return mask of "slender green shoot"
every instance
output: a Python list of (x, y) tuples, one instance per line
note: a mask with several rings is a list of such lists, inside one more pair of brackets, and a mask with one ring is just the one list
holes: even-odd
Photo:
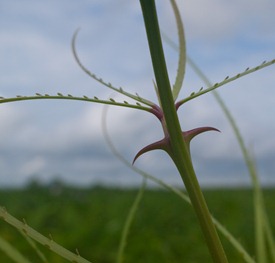
[(146, 180), (147, 180), (144, 176), (142, 184), (138, 193), (131, 207), (125, 223), (124, 226), (119, 246), (117, 259), (117, 263), (123, 263), (124, 259), (125, 249), (129, 232), (137, 211), (140, 203), (142, 199), (144, 192), (146, 188)]
[(0, 207), (0, 218), (1, 218), (9, 224), (13, 226), (20, 231), (24, 232), (23, 233), (31, 238), (49, 249), (62, 257), (74, 263), (92, 263), (80, 256), (77, 250), (76, 249), (76, 253), (73, 253), (62, 246), (56, 243), (52, 238), (53, 237), (48, 238), (44, 236), (29, 226), (25, 221), (23, 222), (15, 218), (15, 217), (8, 213), (6, 209), (2, 207)]
[(26, 240), (32, 248), (36, 253), (39, 258), (42, 260), (40, 261), (47, 263), (48, 261), (44, 254), (43, 253), (38, 247), (34, 241), (22, 231), (19, 232), (22, 234), (22, 235)]
[(1, 236), (0, 239), (0, 249), (12, 260), (17, 263), (32, 263), (27, 259), (15, 248), (8, 242), (4, 239)]
[(186, 45), (185, 40), (183, 23), (181, 17), (181, 16), (176, 3), (175, 0), (170, 0), (173, 9), (176, 20), (177, 27), (178, 31), (179, 45), (179, 49), (178, 68), (175, 83), (174, 83), (172, 92), (174, 100), (175, 102), (178, 97), (180, 91), (182, 87), (184, 77), (185, 73), (186, 63)]

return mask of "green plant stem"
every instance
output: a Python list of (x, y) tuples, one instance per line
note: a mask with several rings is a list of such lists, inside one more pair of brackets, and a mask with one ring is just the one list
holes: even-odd
[[(108, 105), (104, 105), (102, 117), (102, 129), (104, 138), (108, 146), (113, 154), (124, 164), (133, 171), (140, 175), (144, 178), (150, 180), (160, 186), (169, 191), (173, 193), (184, 201), (189, 205), (192, 205), (190, 200), (188, 196), (182, 191), (168, 184), (156, 177), (132, 165), (132, 162), (129, 162), (118, 150), (114, 145), (110, 136), (108, 133), (107, 124), (106, 122)], [(216, 219), (212, 215), (212, 219), (216, 227), (220, 232), (231, 244), (238, 252), (246, 263), (255, 263), (255, 261), (248, 253), (235, 237)], [(272, 251), (274, 255), (274, 247), (272, 244)], [(271, 234), (271, 231), (266, 231)]]
[(149, 46), (157, 85), (159, 95), (168, 133), (170, 138), (170, 143), (171, 151), (170, 155), (174, 162), (182, 178), (199, 221), (203, 233), (214, 263), (224, 263), (228, 262), (226, 256), (219, 238), (203, 195), (196, 177), (190, 157), (188, 149), (182, 137), (181, 129), (174, 103), (168, 76), (161, 40), (155, 4), (154, 0), (140, 0), (146, 29)]

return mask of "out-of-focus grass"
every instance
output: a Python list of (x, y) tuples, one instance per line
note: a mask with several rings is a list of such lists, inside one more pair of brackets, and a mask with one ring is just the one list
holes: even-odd
[[(24, 218), (27, 223), (46, 236), (50, 233), (54, 240), (69, 249), (73, 251), (77, 248), (81, 255), (93, 262), (115, 262), (116, 255), (123, 225), (130, 207), (138, 190), (105, 189), (98, 187), (87, 189), (78, 189), (66, 187), (58, 184), (54, 184), (49, 188), (33, 185), (23, 190), (0, 191), (1, 205), (6, 207), (10, 213), (20, 219)], [(126, 248), (125, 262), (129, 263), (133, 262), (186, 262), (211, 262), (201, 234), (191, 207), (171, 193), (160, 190), (149, 190), (145, 192), (135, 219), (131, 228)], [(251, 190), (241, 189), (232, 190), (225, 189), (221, 190), (205, 190), (205, 195), (211, 211), (215, 217), (231, 231), (252, 254), (254, 250), (253, 212), (252, 205), (252, 194)], [(15, 246), (27, 257), (34, 262), (41, 262), (21, 234), (8, 225), (4, 221), (0, 221), (0, 235)], [(266, 202), (270, 217), (270, 222), (275, 222), (274, 206), (275, 190), (264, 190)], [(222, 238), (230, 262), (242, 262), (227, 241)], [(66, 262), (64, 260), (42, 247), (38, 246), (45, 254), (49, 262)], [(0, 262), (11, 262), (4, 254), (0, 254)], [(275, 230), (275, 223), (271, 226)]]

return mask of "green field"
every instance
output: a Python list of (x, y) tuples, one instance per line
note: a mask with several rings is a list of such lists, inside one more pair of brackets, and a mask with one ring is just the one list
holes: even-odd
[[(1, 206), (5, 206), (10, 213), (20, 219), (25, 219), (28, 224), (46, 236), (50, 233), (54, 240), (74, 252), (77, 247), (80, 254), (92, 262), (108, 263), (116, 261), (117, 250), (123, 225), (130, 207), (137, 193), (137, 190), (108, 189), (97, 187), (86, 189), (77, 189), (66, 187), (53, 187), (49, 188), (32, 185), (23, 190), (0, 190)], [(125, 256), (125, 263), (142, 262), (146, 263), (159, 262), (182, 262), (186, 263), (211, 262), (201, 234), (191, 207), (172, 193), (161, 190), (147, 190), (145, 193), (130, 231)], [(252, 195), (251, 191), (238, 189), (234, 190), (205, 190), (205, 195), (212, 214), (231, 231), (249, 252), (254, 253), (254, 241)], [(20, 233), (1, 220), (0, 225), (0, 235), (14, 245), (27, 257), (33, 262), (41, 262), (31, 247)], [(265, 190), (265, 199), (273, 229), (275, 229), (275, 190)], [(230, 262), (243, 262), (227, 241), (221, 238)], [(38, 246), (46, 256), (49, 262), (68, 262), (41, 246)], [(0, 250), (0, 262), (13, 262)]]

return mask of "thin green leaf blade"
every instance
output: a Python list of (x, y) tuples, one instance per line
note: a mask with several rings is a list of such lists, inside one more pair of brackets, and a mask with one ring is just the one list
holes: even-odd
[(179, 10), (175, 1), (176, 0), (171, 0), (171, 4), (173, 9), (176, 20), (177, 27), (178, 31), (179, 45), (179, 52), (178, 65), (177, 74), (173, 88), (172, 92), (174, 101), (178, 98), (179, 93), (182, 87), (184, 77), (185, 73), (186, 63), (186, 44), (184, 30), (183, 24)]

